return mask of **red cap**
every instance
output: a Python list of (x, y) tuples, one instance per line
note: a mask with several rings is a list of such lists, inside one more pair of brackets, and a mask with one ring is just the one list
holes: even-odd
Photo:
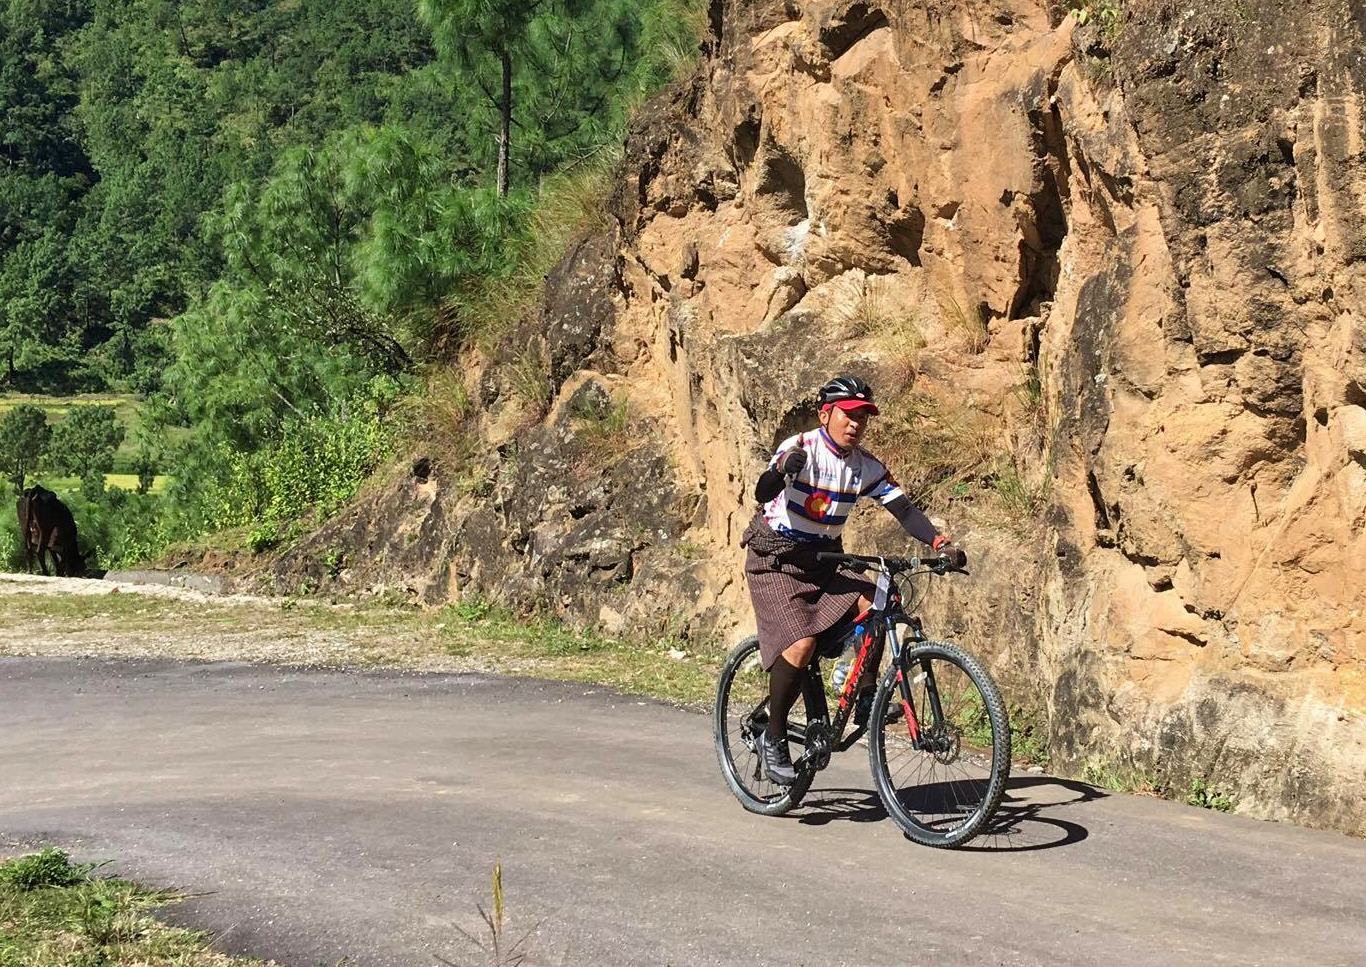
[(845, 399), (826, 405), (831, 405), (847, 412), (856, 410), (865, 409), (872, 415), (878, 415), (879, 411), (878, 407), (870, 401), (855, 399)]

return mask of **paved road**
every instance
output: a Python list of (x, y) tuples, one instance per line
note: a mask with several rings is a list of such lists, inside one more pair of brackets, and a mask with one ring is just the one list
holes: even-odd
[(1008, 800), (1015, 830), (972, 851), (940, 852), (911, 845), (882, 816), (858, 751), (837, 760), (796, 817), (769, 820), (744, 813), (721, 785), (705, 717), (580, 686), (482, 677), (297, 671), (233, 664), (0, 659), (0, 841), (65, 843), (84, 858), (113, 858), (120, 873), (202, 894), (173, 916), (223, 933), (226, 949), (274, 957), (286, 965), (420, 965), (488, 962), (452, 925), (476, 933), (494, 861), (501, 858), (512, 933), (531, 929), (532, 962), (546, 964), (1362, 964), (1366, 949), (1366, 844), (1340, 836), (1245, 820), (1144, 798), (1110, 795), (1040, 776), (1015, 781)]

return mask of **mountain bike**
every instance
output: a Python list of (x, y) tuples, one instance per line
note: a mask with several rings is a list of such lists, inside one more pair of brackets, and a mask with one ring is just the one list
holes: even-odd
[[(999, 690), (982, 663), (954, 643), (927, 639), (920, 618), (906, 613), (896, 579), (926, 574), (942, 576), (953, 570), (946, 558), (889, 558), (822, 552), (816, 557), (860, 573), (877, 572), (876, 594), (869, 610), (820, 635), (787, 728), (798, 778), (789, 788), (774, 783), (765, 773), (755, 737), (767, 726), (768, 675), (761, 669), (757, 636), (742, 640), (729, 655), (720, 675), (714, 715), (714, 739), (725, 781), (746, 810), (764, 815), (780, 816), (800, 804), (817, 772), (829, 765), (832, 753), (846, 751), (866, 735), (870, 765), (878, 794), (891, 818), (915, 843), (941, 848), (961, 845), (983, 830), (1002, 800), (1010, 770), (1010, 725)], [(832, 717), (819, 662), (840, 656), (851, 637), (858, 647)], [(890, 644), (890, 662), (878, 681), (879, 669)]]

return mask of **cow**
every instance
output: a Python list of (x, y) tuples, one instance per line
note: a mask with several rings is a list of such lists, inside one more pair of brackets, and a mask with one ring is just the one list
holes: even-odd
[(55, 493), (38, 485), (23, 490), (18, 500), (17, 514), (26, 570), (32, 572), (35, 555), (43, 575), (47, 575), (48, 571), (45, 555), (51, 558), (56, 576), (79, 577), (85, 575), (85, 561), (79, 549), (75, 521), (69, 509)]

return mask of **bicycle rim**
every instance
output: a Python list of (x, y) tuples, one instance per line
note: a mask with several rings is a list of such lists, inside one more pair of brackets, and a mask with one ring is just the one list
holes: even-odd
[[(783, 787), (771, 781), (764, 772), (752, 735), (767, 724), (768, 673), (761, 668), (757, 638), (751, 637), (741, 642), (731, 654), (722, 670), (714, 713), (714, 735), (719, 763), (729, 788), (747, 810), (766, 815), (781, 815), (796, 806), (810, 786), (812, 775), (808, 772), (799, 774), (793, 786)], [(804, 700), (799, 697), (789, 716), (790, 749), (795, 760), (803, 748), (805, 713)]]
[[(919, 742), (912, 738), (906, 721), (896, 667), (885, 674), (872, 710), (869, 735), (870, 762), (879, 793), (890, 815), (911, 839), (926, 846), (953, 847), (968, 841), (990, 820), (1004, 794), (1010, 768), (1010, 730), (1004, 704), (992, 679), (978, 661), (950, 643), (927, 643), (910, 650), (904, 659), (909, 675), (912, 703), (920, 728)], [(937, 689), (941, 714), (936, 715), (930, 689)]]

